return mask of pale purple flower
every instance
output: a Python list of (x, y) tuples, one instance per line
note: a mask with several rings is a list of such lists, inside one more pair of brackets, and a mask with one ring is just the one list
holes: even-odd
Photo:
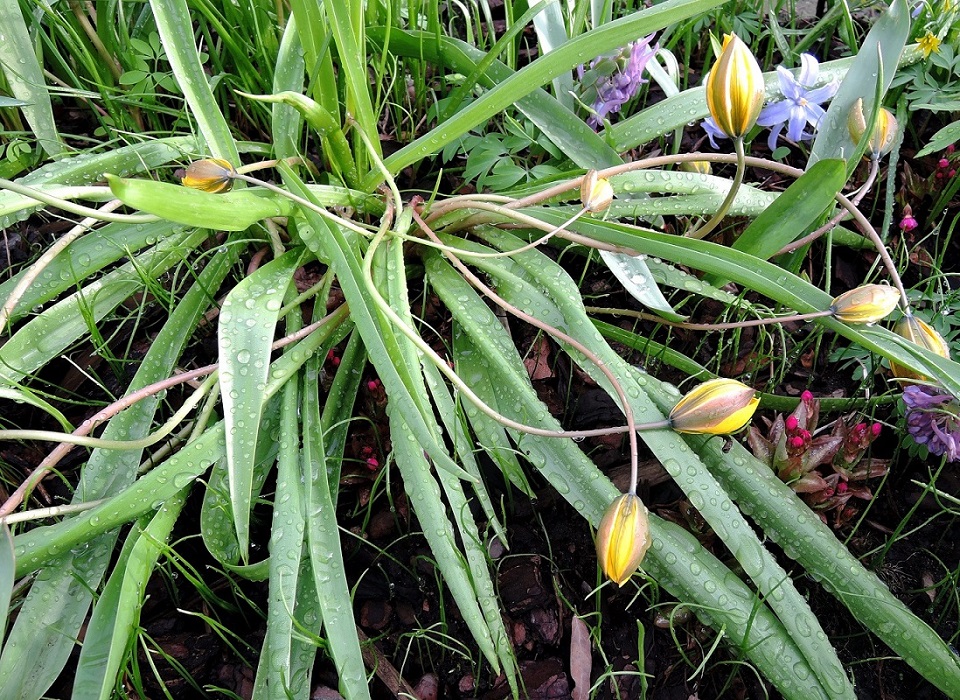
[(957, 414), (960, 408), (953, 396), (936, 388), (919, 385), (912, 385), (904, 388), (903, 399), (907, 407), (906, 418), (907, 430), (917, 444), (923, 445), (934, 455), (945, 455), (948, 461), (952, 462), (960, 460), (960, 421)]
[(715, 149), (720, 149), (715, 139), (726, 139), (730, 137), (715, 123), (712, 117), (708, 117), (700, 123), (706, 133), (711, 146)]
[(659, 48), (659, 44), (650, 45), (656, 35), (652, 34), (628, 45), (613, 55), (600, 56), (592, 61), (586, 74), (582, 66), (579, 70), (581, 81), (587, 76), (583, 97), (592, 102), (593, 113), (586, 122), (596, 130), (607, 115), (617, 113), (637, 92), (641, 84), (646, 83), (642, 76), (647, 64), (655, 55)]
[[(819, 67), (816, 58), (809, 54), (801, 54), (801, 68), (797, 77), (791, 72), (782, 66), (777, 67), (778, 78), (784, 99), (766, 105), (760, 113), (756, 123), (761, 126), (773, 127), (767, 141), (771, 151), (776, 150), (778, 137), (786, 127), (788, 139), (796, 143), (813, 138), (813, 133), (826, 112), (820, 105), (835, 96), (839, 86), (835, 80), (817, 88), (812, 88), (817, 82)], [(812, 127), (812, 132), (805, 131), (808, 125)]]

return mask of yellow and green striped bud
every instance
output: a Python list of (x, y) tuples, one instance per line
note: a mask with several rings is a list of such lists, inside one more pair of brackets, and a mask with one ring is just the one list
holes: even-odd
[[(893, 331), (910, 342), (945, 358), (951, 357), (949, 347), (943, 337), (930, 325), (912, 314), (908, 313), (894, 325)], [(891, 361), (890, 368), (894, 378), (906, 380), (928, 381), (929, 378)]]
[(229, 162), (221, 159), (211, 158), (193, 162), (189, 165), (181, 178), (181, 184), (187, 187), (211, 193), (220, 193), (229, 191), (233, 185), (234, 168)]
[(853, 289), (833, 299), (831, 307), (834, 313), (834, 317), (843, 322), (853, 324), (873, 324), (883, 319), (895, 309), (900, 300), (900, 295), (897, 289), (888, 285), (870, 284)]
[(738, 431), (750, 421), (759, 403), (755, 390), (734, 379), (719, 378), (704, 382), (689, 392), (678, 402), (669, 415), (670, 425), (676, 432), (724, 435)]
[[(892, 148), (898, 132), (898, 126), (895, 116), (888, 110), (881, 107), (876, 123), (869, 137), (867, 149), (873, 158), (878, 158), (888, 153)], [(868, 129), (863, 111), (863, 100), (859, 97), (851, 109), (847, 122), (848, 130), (854, 142), (859, 142)]]
[(614, 191), (609, 181), (604, 178), (599, 178), (596, 170), (591, 170), (586, 173), (581, 183), (581, 201), (585, 209), (591, 213), (599, 213), (605, 211), (610, 205), (614, 198)]
[(599, 564), (608, 578), (621, 586), (627, 581), (638, 568), (651, 542), (649, 527), (648, 511), (640, 499), (634, 494), (624, 494), (616, 499), (606, 510), (601, 520), (597, 533), (596, 545)]
[(709, 112), (719, 128), (731, 138), (743, 137), (754, 125), (763, 106), (764, 96), (764, 82), (762, 72), (756, 59), (744, 42), (735, 35), (725, 35), (721, 52), (708, 76), (706, 86), (706, 96)]

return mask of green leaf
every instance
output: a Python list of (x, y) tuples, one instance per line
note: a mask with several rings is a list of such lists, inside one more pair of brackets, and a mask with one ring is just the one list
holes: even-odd
[[(733, 244), (731, 248), (766, 260), (787, 245), (809, 231), (827, 209), (832, 207), (846, 180), (846, 162), (838, 159), (829, 159), (816, 162), (798, 179), (791, 184), (775, 201), (758, 216)], [(725, 285), (725, 279), (719, 276), (707, 275), (706, 281), (718, 287)]]
[(57, 129), (49, 93), (46, 86), (44, 74), (18, 2), (5, 2), (0, 5), (0, 25), (3, 29), (3, 36), (0, 42), (0, 67), (13, 96), (23, 103), (22, 110), (40, 145), (49, 156), (56, 157), (63, 153), (64, 147)]
[(321, 427), (319, 403), (319, 384), (320, 358), (315, 357), (307, 364), (303, 384), (303, 449), (302, 454), (303, 478), (306, 488), (304, 511), (307, 545), (313, 577), (327, 638), (339, 678), (340, 689), (347, 700), (368, 700), (370, 695), (354, 617), (350, 589), (347, 582), (337, 516), (329, 486), (326, 464), (326, 455)]
[(930, 140), (928, 144), (915, 155), (919, 158), (944, 149), (948, 146), (960, 140), (960, 121), (955, 121), (939, 130)]
[(162, 240), (154, 247), (136, 256), (134, 260), (107, 274), (49, 308), (23, 325), (0, 349), (0, 381), (13, 385), (40, 368), (89, 331), (88, 320), (99, 321), (134, 293), (144, 288), (144, 276), (154, 279), (182, 261), (184, 253), (199, 244), (206, 236), (202, 233), (195, 232), (190, 234), (181, 234)]
[[(848, 116), (857, 99), (862, 99), (864, 115), (869, 115), (875, 107), (875, 94), (878, 90), (878, 73), (882, 72), (883, 83), (879, 87), (880, 95), (885, 94), (896, 72), (910, 29), (910, 10), (906, 0), (894, 0), (888, 9), (872, 27), (820, 123), (809, 160), (810, 166), (820, 160), (840, 158), (850, 159), (856, 150), (847, 126)], [(848, 170), (857, 164), (851, 160), (848, 164)]]
[(15, 559), (13, 539), (6, 523), (0, 523), (0, 640), (5, 637), (6, 627), (14, 583)]
[[(601, 54), (624, 46), (639, 37), (647, 35), (668, 25), (712, 8), (719, 4), (717, 0), (669, 0), (653, 7), (639, 11), (570, 40), (505, 79), (461, 111), (429, 132), (385, 159), (384, 164), (393, 174), (431, 154), (439, 152), (444, 146), (473, 128), (484, 123), (554, 78)], [(371, 190), (384, 179), (380, 172), (370, 173), (364, 182), (364, 190)], [(584, 167), (597, 167), (598, 163), (590, 163)]]
[(143, 529), (136, 528), (128, 535), (129, 557), (124, 560), (123, 565), (115, 568), (91, 616), (78, 663), (72, 697), (81, 700), (93, 698), (107, 700), (113, 696), (123, 661), (133, 645), (132, 638), (138, 630), (145, 588), (185, 503), (190, 490), (188, 486), (173, 498), (168, 499)]
[(233, 231), (242, 231), (264, 218), (291, 215), (294, 206), (290, 201), (271, 192), (259, 188), (218, 194), (214, 194), (181, 186), (144, 179), (126, 179), (107, 174), (106, 178), (114, 195), (129, 206), (181, 224), (216, 230)]
[(262, 427), (266, 385), (270, 366), (271, 345), (286, 290), (302, 260), (302, 250), (293, 250), (265, 265), (244, 279), (229, 292), (222, 306), (218, 334), (219, 373), (227, 438), (226, 453), (230, 500), (241, 557), (244, 563), (248, 562), (249, 522), (254, 482), (255, 456), (259, 431)]
[(687, 317), (676, 313), (664, 297), (644, 260), (644, 256), (634, 256), (603, 250), (599, 252), (607, 266), (621, 283), (627, 292), (643, 305), (669, 320), (674, 321), (684, 321)]
[(214, 97), (194, 40), (193, 20), (186, 0), (149, 0), (153, 16), (168, 61), (200, 131), (212, 155), (232, 163), (239, 163), (239, 154), (229, 126)]

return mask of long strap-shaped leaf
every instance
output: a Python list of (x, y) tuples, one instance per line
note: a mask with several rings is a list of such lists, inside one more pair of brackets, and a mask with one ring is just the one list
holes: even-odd
[[(478, 527), (467, 504), (467, 499), (458, 476), (444, 469), (436, 469), (436, 476), (424, 467), (427, 463), (421, 451), (415, 456), (410, 453), (411, 444), (402, 421), (397, 428), (389, 428), (397, 458), (397, 464), (404, 476), (404, 484), (441, 571), (466, 623), (487, 659), (499, 673), (502, 668), (515, 690), (515, 662), (494, 592), (486, 555), (482, 547)], [(403, 242), (393, 238), (379, 247), (377, 251), (375, 284), (385, 292), (387, 302), (404, 324), (412, 328), (413, 320), (404, 269)], [(422, 369), (421, 353), (404, 335), (396, 339), (426, 408), (430, 406), (427, 389), (429, 383)], [(450, 507), (444, 509), (437, 487), (439, 483)], [(456, 547), (456, 538), (451, 519), (460, 535), (462, 550)], [(432, 423), (433, 432), (439, 440), (439, 426)], [(398, 414), (388, 407), (392, 422)], [(478, 491), (485, 489), (481, 481), (475, 487)]]
[[(573, 230), (600, 241), (716, 274), (762, 294), (801, 313), (817, 312), (829, 308), (831, 301), (830, 295), (806, 281), (765, 260), (713, 243), (674, 236), (614, 222), (582, 219), (569, 227)], [(871, 351), (875, 352), (938, 382), (955, 395), (960, 396), (960, 363), (940, 357), (901, 338), (887, 329), (878, 326), (870, 327), (847, 325), (828, 316), (815, 321)], [(540, 209), (525, 212), (553, 226), (558, 226), (568, 218), (564, 214)]]
[[(363, 340), (370, 360), (378, 372), (390, 399), (404, 415), (416, 439), (441, 468), (447, 469), (471, 481), (474, 479), (461, 469), (438, 442), (428, 424), (428, 416), (421, 410), (415, 384), (405, 363), (393, 330), (380, 316), (365, 286), (359, 260), (340, 227), (327, 224), (325, 219), (308, 209), (302, 210), (311, 227), (300, 232), (306, 246), (320, 256), (331, 261), (350, 309), (351, 316)], [(310, 191), (289, 168), (282, 168), (286, 182), (293, 192), (316, 204)]]
[[(385, 159), (384, 164), (390, 172), (397, 173), (405, 167), (421, 159), (424, 152), (436, 152), (471, 129), (483, 123), (559, 75), (603, 53), (611, 51), (671, 24), (717, 6), (719, 0), (668, 0), (664, 3), (637, 12), (593, 30), (567, 42), (545, 56), (540, 57), (493, 88), (450, 119)], [(384, 178), (378, 170), (367, 176), (362, 189), (370, 191)]]
[[(515, 107), (532, 121), (560, 150), (578, 165), (586, 169), (612, 166), (623, 162), (617, 152), (581, 119), (541, 88), (537, 88), (516, 101)], [(437, 63), (455, 72), (471, 73), (487, 59), (484, 52), (464, 42), (444, 36), (437, 39), (422, 32), (391, 30), (389, 37), (389, 50), (399, 55)], [(489, 65), (478, 77), (479, 84), (486, 88), (492, 88), (516, 74), (500, 61), (488, 61)], [(422, 142), (418, 150), (411, 149), (407, 157), (415, 162), (433, 153), (434, 146), (428, 142)], [(382, 29), (373, 28), (368, 30), (371, 40), (382, 44), (386, 40)], [(449, 120), (442, 123), (448, 126)]]
[(187, 487), (166, 502), (142, 529), (136, 528), (129, 534), (124, 547), (124, 554), (114, 569), (94, 609), (88, 624), (73, 686), (72, 697), (77, 700), (106, 699), (113, 697), (122, 663), (133, 646), (133, 636), (137, 632), (145, 588), (191, 490)]
[[(772, 470), (756, 461), (742, 446), (736, 445), (736, 453), (725, 454), (716, 440), (710, 442), (701, 437), (688, 437), (687, 442), (693, 444), (714, 473), (773, 538), (789, 548), (790, 553), (848, 606), (855, 616), (928, 678), (951, 696), (960, 696), (960, 661), (932, 629), (914, 615), (870, 572), (863, 567), (795, 494), (775, 476)], [(544, 265), (524, 265), (529, 274), (546, 287), (554, 287), (552, 297), (562, 304), (564, 299), (572, 299), (573, 282), (560, 286), (556, 284), (564, 278), (540, 274)], [(666, 412), (675, 403), (676, 395), (665, 391), (653, 378), (639, 377), (645, 381), (647, 394)], [(516, 241), (511, 238), (507, 245), (513, 246)], [(717, 269), (724, 265), (720, 260)]]
[(314, 583), (317, 593), (328, 643), (338, 672), (340, 689), (347, 700), (369, 700), (370, 696), (353, 613), (351, 596), (346, 577), (338, 523), (327, 474), (326, 457), (320, 419), (319, 394), (319, 371), (321, 358), (315, 357), (307, 364), (303, 384), (303, 425), (301, 464), (306, 491), (304, 514), (307, 542)]
[[(201, 436), (116, 495), (97, 507), (55, 524), (36, 528), (15, 538), (17, 575), (24, 576), (80, 544), (88, 542), (91, 537), (111, 530), (161, 506), (164, 500), (173, 497), (179, 490), (202, 474), (216, 461), (223, 458), (225, 451), (224, 423), (222, 421), (203, 432)], [(271, 365), (269, 379), (263, 391), (265, 401), (273, 396), (336, 331), (347, 315), (345, 307), (333, 313), (329, 322), (309, 335)]]
[(255, 451), (265, 402), (264, 392), (270, 367), (271, 346), (284, 296), (302, 256), (302, 251), (292, 251), (269, 263), (241, 281), (229, 292), (222, 306), (218, 331), (218, 355), (220, 366), (220, 380), (227, 438), (226, 451), (230, 498), (241, 558), (246, 564), (249, 545), (249, 523), (254, 476)]
[(57, 130), (49, 93), (46, 87), (43, 69), (38, 59), (18, 2), (11, 1), (0, 4), (0, 25), (3, 29), (3, 37), (0, 41), (0, 66), (14, 96), (27, 103), (21, 108), (40, 145), (49, 156), (56, 157), (65, 150)]
[(144, 288), (143, 274), (154, 279), (182, 260), (185, 250), (191, 249), (206, 237), (206, 232), (196, 231), (192, 233), (175, 234), (136, 256), (133, 262), (129, 262), (87, 285), (81, 290), (62, 300), (25, 324), (0, 349), (0, 382), (15, 384), (44, 365), (89, 331), (88, 320), (99, 321), (132, 294)]
[[(804, 698), (825, 697), (807, 662), (781, 623), (762, 600), (685, 533), (680, 535), (661, 520), (651, 516), (652, 547), (645, 565), (670, 590), (692, 604), (698, 615), (725, 632), (787, 697)], [(426, 257), (427, 273), (433, 287), (469, 337), (470, 352), (484, 357), (490, 377), (489, 387), (496, 386), (492, 395), (482, 397), (497, 402), (504, 414), (513, 419), (557, 430), (561, 428), (531, 387), (516, 349), (495, 317), (460, 276), (433, 252)], [(571, 440), (513, 433), (518, 447), (554, 486), (587, 520), (596, 525), (607, 506), (620, 494)]]
[[(816, 618), (788, 575), (759, 540), (751, 527), (698, 457), (687, 449), (680, 435), (668, 430), (643, 432), (642, 438), (721, 540), (726, 544), (777, 614), (814, 671), (827, 697), (853, 699), (855, 695), (841, 664)], [(482, 261), (479, 266), (485, 268), (498, 279), (502, 294), (524, 310), (565, 331), (595, 352), (625, 387), (635, 413), (642, 420), (657, 420), (663, 417), (662, 408), (654, 405), (645, 389), (645, 383), (632, 376), (632, 368), (609, 347), (589, 321), (580, 301), (576, 285), (560, 266), (537, 250), (531, 250), (506, 260)], [(607, 391), (614, 395), (608, 381), (596, 366), (568, 347), (567, 353)], [(519, 247), (523, 242), (509, 234), (486, 230), (483, 235), (502, 249)]]
[(153, 11), (156, 24), (170, 66), (212, 155), (235, 164), (239, 164), (239, 153), (229, 127), (214, 97), (195, 44), (192, 19), (186, 0), (151, 0), (150, 4)]
[[(117, 525), (83, 535), (83, 525), (77, 527), (85, 547), (75, 553), (67, 546), (56, 552), (56, 537), (44, 536), (43, 527), (36, 537), (58, 558), (33, 585), (21, 609), (0, 660), (0, 695), (21, 700), (40, 697), (54, 681), (69, 658), (95, 591), (99, 586), (114, 550)], [(223, 252), (214, 257), (178, 305), (155, 339), (127, 391), (132, 392), (170, 375), (193, 331), (235, 259), (235, 252)], [(83, 469), (74, 500), (78, 502), (108, 497), (130, 487), (135, 480), (142, 450), (121, 451), (96, 449)], [(144, 399), (112, 419), (102, 433), (105, 439), (134, 439), (148, 435), (160, 398), (153, 396)], [(141, 513), (132, 513), (126, 520), (138, 518)], [(151, 499), (144, 513), (155, 503)]]

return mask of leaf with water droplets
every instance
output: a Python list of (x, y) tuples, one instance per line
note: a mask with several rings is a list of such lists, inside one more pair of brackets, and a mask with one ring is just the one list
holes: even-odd
[(623, 285), (626, 291), (638, 301), (668, 320), (675, 321), (682, 321), (688, 318), (675, 312), (669, 303), (663, 296), (658, 286), (644, 260), (644, 256), (631, 256), (601, 249), (600, 255), (611, 271)]
[(272, 342), (284, 294), (301, 259), (301, 251), (292, 251), (260, 268), (241, 281), (228, 295), (223, 304), (218, 332), (220, 375), (226, 432), (226, 452), (230, 500), (241, 556), (246, 563), (249, 540), (249, 523), (254, 477), (255, 448), (262, 421)]

